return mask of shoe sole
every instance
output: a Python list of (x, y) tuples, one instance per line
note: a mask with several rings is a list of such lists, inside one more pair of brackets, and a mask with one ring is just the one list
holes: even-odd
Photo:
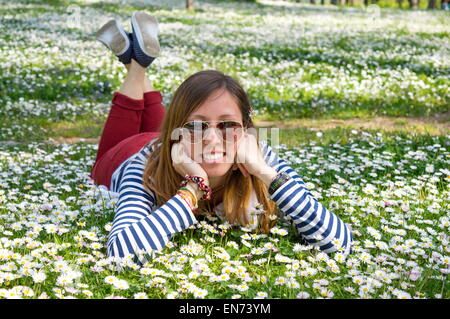
[(157, 57), (160, 51), (160, 47), (159, 42), (157, 37), (158, 31), (158, 24), (155, 17), (145, 13), (139, 12), (135, 12), (132, 17), (131, 21), (134, 33), (140, 47), (145, 54), (151, 57)]
[(115, 19), (109, 21), (99, 29), (96, 33), (96, 39), (98, 40), (111, 50), (116, 56), (120, 56), (126, 52), (130, 45), (129, 39), (125, 31)]

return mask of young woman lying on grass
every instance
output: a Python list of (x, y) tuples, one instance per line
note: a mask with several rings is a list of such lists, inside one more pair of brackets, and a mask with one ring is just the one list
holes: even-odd
[[(113, 225), (107, 243), (108, 255), (117, 257), (150, 255), (153, 251), (162, 249), (174, 234), (181, 232), (197, 222), (198, 215), (207, 212), (212, 212), (222, 219), (231, 223), (250, 227), (256, 231), (268, 232), (279, 213), (291, 218), (299, 235), (310, 245), (328, 253), (338, 250), (348, 254), (351, 250), (352, 235), (349, 227), (314, 198), (307, 190), (303, 181), (289, 165), (275, 153), (265, 141), (258, 141), (250, 114), (251, 106), (246, 93), (236, 80), (218, 71), (210, 70), (198, 72), (187, 78), (176, 91), (167, 110), (161, 105), (162, 97), (159, 91), (155, 91), (146, 77), (146, 69), (159, 53), (158, 26), (155, 17), (136, 11), (131, 18), (132, 32), (128, 35), (116, 20), (109, 21), (97, 33), (97, 38), (111, 50), (127, 68), (128, 73), (119, 91), (113, 94), (112, 106), (102, 133), (96, 159), (91, 175), (97, 185), (104, 185), (114, 192), (119, 193)], [(254, 214), (258, 205), (263, 205), (262, 213)]]

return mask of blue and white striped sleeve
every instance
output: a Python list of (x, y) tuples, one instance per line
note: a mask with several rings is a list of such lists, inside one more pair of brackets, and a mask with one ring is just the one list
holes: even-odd
[(173, 234), (180, 232), (186, 229), (197, 222), (192, 210), (182, 197), (175, 195), (160, 207), (152, 211), (155, 205), (155, 198), (153, 192), (151, 194), (145, 190), (142, 180), (143, 173), (145, 166), (144, 162), (137, 156), (121, 167), (113, 184), (114, 190), (119, 193), (118, 201), (116, 205), (116, 211), (111, 230), (108, 238), (107, 251), (109, 256), (122, 258), (129, 255), (138, 255), (142, 253), (145, 255), (152, 255), (153, 251), (159, 250), (166, 246)]
[(277, 205), (282, 212), (291, 218), (299, 234), (305, 239), (307, 243), (327, 253), (340, 251), (346, 254), (351, 253), (351, 245), (353, 240), (351, 232), (351, 228), (332, 212), (328, 210), (309, 193), (304, 182), (296, 172), (282, 159), (277, 155), (267, 143), (263, 141), (260, 146), (266, 162), (278, 172), (287, 172), (292, 178), (277, 189), (270, 197)]

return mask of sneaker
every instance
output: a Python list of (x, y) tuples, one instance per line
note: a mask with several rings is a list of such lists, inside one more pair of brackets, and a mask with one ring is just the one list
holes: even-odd
[(127, 34), (117, 20), (113, 19), (102, 26), (96, 33), (96, 39), (102, 43), (113, 52), (113, 54), (117, 56), (120, 61), (125, 64), (131, 63), (132, 49), (132, 45), (130, 40)]
[(159, 54), (160, 50), (159, 42), (157, 37), (158, 33), (158, 24), (155, 17), (145, 13), (139, 12), (134, 12), (131, 19), (133, 43), (133, 58), (142, 66), (147, 68)]

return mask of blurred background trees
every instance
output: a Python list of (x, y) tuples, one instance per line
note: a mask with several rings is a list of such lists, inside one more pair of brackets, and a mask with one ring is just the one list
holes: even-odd
[[(375, 4), (381, 7), (393, 7), (415, 9), (428, 9), (433, 10), (435, 9), (450, 10), (450, 0), (381, 0), (279, 0), (282, 1), (287, 1), (289, 2), (317, 4), (323, 5), (327, 4), (343, 6), (367, 6)], [(195, 5), (193, 0), (185, 0), (187, 10), (194, 10)], [(255, 2), (258, 0), (226, 0), (232, 2)]]

